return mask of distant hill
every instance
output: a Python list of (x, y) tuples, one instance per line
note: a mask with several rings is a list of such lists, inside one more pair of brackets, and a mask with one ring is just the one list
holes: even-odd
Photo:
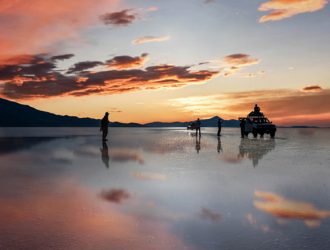
[[(27, 105), (23, 105), (15, 102), (0, 98), (0, 127), (98, 127), (101, 120), (89, 118), (80, 118), (73, 116), (66, 116), (58, 115), (43, 111), (38, 110)], [(192, 121), (187, 121), (185, 122), (172, 122), (168, 123), (160, 122), (154, 122), (145, 124), (133, 123), (110, 122), (110, 127), (187, 127)], [(216, 127), (219, 117), (217, 116), (207, 119), (201, 120), (202, 127)], [(239, 127), (239, 121), (235, 120), (226, 120), (222, 123), (224, 127)]]
[[(98, 127), (100, 124), (100, 120), (96, 119), (88, 118), (80, 118), (72, 116), (67, 116), (57, 115), (47, 112), (41, 111), (26, 105), (24, 105), (14, 102), (0, 98), (0, 127)], [(109, 125), (115, 127), (138, 127), (142, 125), (135, 123), (130, 123), (126, 124), (124, 123), (114, 122)]]
[[(167, 123), (161, 122), (155, 122), (144, 124), (144, 126), (151, 127), (186, 127), (191, 124), (191, 121), (186, 121), (188, 122), (171, 122)], [(218, 118), (223, 119), (217, 116), (214, 116), (214, 117), (207, 119), (201, 120), (201, 123), (202, 127), (217, 127)], [(239, 121), (237, 120), (224, 120), (222, 126), (225, 127), (239, 127)]]

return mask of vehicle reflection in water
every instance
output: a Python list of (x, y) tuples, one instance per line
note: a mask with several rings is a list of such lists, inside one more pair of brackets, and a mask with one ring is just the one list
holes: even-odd
[(238, 158), (246, 158), (251, 160), (255, 168), (258, 165), (260, 160), (267, 154), (271, 151), (275, 149), (275, 140), (273, 139), (262, 139), (264, 138), (256, 139), (242, 138), (239, 147), (239, 153)]

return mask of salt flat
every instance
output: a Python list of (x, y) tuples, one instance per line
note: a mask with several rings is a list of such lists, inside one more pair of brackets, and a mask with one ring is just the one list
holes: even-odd
[(203, 128), (201, 138), (183, 128), (158, 129), (132, 128), (110, 128), (108, 143), (102, 143), (97, 128), (2, 128), (0, 135), (0, 249), (329, 249), (330, 217), (330, 129), (279, 129), (274, 141), (266, 136), (262, 139), (241, 139), (239, 129), (224, 128), (221, 137), (217, 138), (215, 128)]

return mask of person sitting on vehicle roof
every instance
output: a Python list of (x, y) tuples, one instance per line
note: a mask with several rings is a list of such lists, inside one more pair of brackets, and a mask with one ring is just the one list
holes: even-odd
[(256, 104), (255, 103), (254, 111), (250, 112), (248, 116), (263, 116), (263, 114), (264, 113), (260, 112), (260, 107)]
[(254, 112), (257, 113), (255, 114), (260, 113), (260, 107), (256, 104), (255, 103)]

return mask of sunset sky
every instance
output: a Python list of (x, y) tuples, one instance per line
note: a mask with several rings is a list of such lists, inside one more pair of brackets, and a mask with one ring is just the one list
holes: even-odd
[(137, 0), (0, 0), (0, 97), (29, 105), (44, 111), (75, 116), (101, 118), (105, 111), (110, 112), (110, 119), (123, 122), (182, 121), (219, 115), (226, 120), (246, 115), (257, 102), (262, 110), (273, 122), (283, 125), (305, 124), (309, 125), (330, 126), (330, 6), (327, 0)]

